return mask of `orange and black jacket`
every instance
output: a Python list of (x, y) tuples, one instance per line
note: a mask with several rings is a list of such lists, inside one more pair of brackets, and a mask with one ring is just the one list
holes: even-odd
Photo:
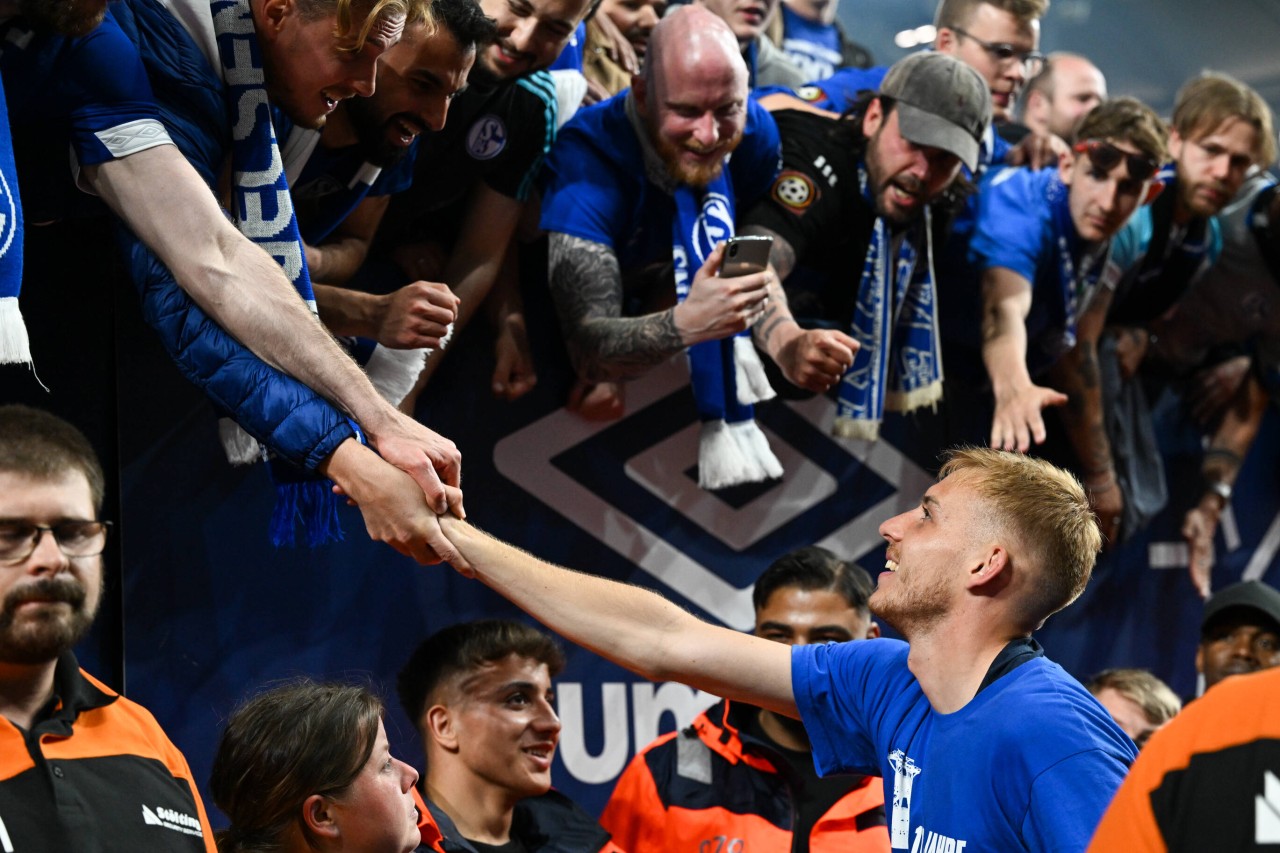
[(100, 851), (156, 851), (160, 853), (215, 853), (213, 835), (186, 761), (147, 710), (115, 693), (80, 669), (73, 653), (67, 652), (58, 660), (54, 680), (54, 697), (28, 733), (0, 716), (0, 842), (0, 849), (24, 853), (96, 853)]
[(1163, 853), (1167, 851), (1223, 851), (1280, 850), (1280, 667), (1227, 678), (1185, 708), (1147, 742), (1102, 819), (1089, 848), (1090, 853)]
[[(695, 719), (687, 729), (662, 736), (636, 755), (620, 778), (600, 820), (619, 846), (631, 853), (697, 853), (721, 850), (766, 853), (784, 853), (792, 848), (795, 805), (791, 776), (775, 769), (786, 766), (786, 759), (767, 743), (742, 732), (741, 722), (759, 709), (723, 700)], [(814, 823), (807, 842), (810, 853), (882, 853), (890, 848), (885, 824), (883, 782), (879, 777), (851, 776), (849, 791)]]

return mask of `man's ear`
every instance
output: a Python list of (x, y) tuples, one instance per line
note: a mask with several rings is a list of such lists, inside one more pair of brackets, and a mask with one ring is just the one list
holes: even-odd
[(862, 122), (862, 131), (865, 138), (871, 139), (884, 123), (884, 109), (879, 97), (875, 97), (868, 104)]
[(1197, 645), (1195, 660), (1195, 667), (1198, 674), (1203, 674), (1204, 672), (1203, 666), (1204, 654), (1204, 648), (1203, 643)]
[[(992, 545), (981, 563), (973, 565), (969, 570), (968, 583), (969, 587), (983, 587), (994, 590), (1000, 588), (1010, 580), (1011, 556), (1005, 547), (1001, 545)], [(993, 582), (998, 586), (990, 586)]]
[(953, 54), (956, 48), (958, 38), (955, 32), (951, 28), (943, 27), (938, 29), (934, 41), (934, 48), (936, 52), (947, 54)]
[(1059, 153), (1059, 170), (1060, 178), (1064, 185), (1070, 186), (1072, 182), (1072, 174), (1076, 157), (1085, 155), (1077, 155), (1070, 148), (1066, 151)]
[(296, 11), (295, 0), (262, 0), (259, 8), (259, 12), (255, 17), (255, 26), (260, 37), (274, 40), (280, 33), (286, 24), (287, 19)]
[(424, 714), (422, 720), (423, 737), (446, 751), (453, 752), (458, 749), (458, 737), (452, 712), (447, 706), (437, 704), (430, 707)]
[(305, 799), (302, 808), (303, 825), (314, 835), (327, 838), (336, 838), (341, 835), (337, 822), (332, 799), (320, 794), (313, 794)]
[(869, 623), (866, 633), (865, 639), (873, 639), (881, 637), (881, 631), (879, 625), (874, 620)]

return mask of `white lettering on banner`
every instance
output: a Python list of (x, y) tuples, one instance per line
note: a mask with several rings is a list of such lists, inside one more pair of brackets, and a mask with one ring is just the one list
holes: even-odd
[[(562, 408), (500, 440), (493, 451), (496, 470), (662, 583), (729, 627), (747, 631), (754, 621), (749, 588), (737, 588), (610, 503), (609, 497), (592, 491), (551, 462), (553, 458), (618, 423), (591, 423)], [(769, 431), (770, 443), (791, 475), (760, 497), (734, 509), (681, 473), (697, 463), (698, 425), (694, 422), (673, 437), (644, 449), (625, 462), (626, 476), (736, 551), (745, 550), (826, 499), (837, 485), (815, 465), (802, 476), (794, 474), (808, 463), (804, 453)], [(821, 394), (807, 401), (785, 403), (821, 434), (899, 491), (862, 511), (813, 543), (857, 559), (883, 545), (877, 529), (883, 520), (911, 508), (933, 479), (888, 442), (828, 439), (836, 405)], [(682, 353), (628, 385), (628, 407), (633, 416), (689, 383)]]
[[(717, 696), (673, 682), (657, 684), (637, 682), (630, 685), (631, 707), (628, 707), (626, 683), (611, 682), (601, 683), (600, 719), (603, 742), (598, 753), (591, 755), (585, 742), (585, 709), (582, 683), (558, 682), (556, 686), (558, 715), (563, 723), (559, 752), (565, 768), (574, 779), (585, 784), (609, 784), (622, 772), (632, 752), (643, 748), (660, 734), (663, 715), (670, 712), (676, 729), (689, 725), (697, 715), (717, 701)], [(628, 719), (632, 719), (631, 732), (632, 741), (628, 742)]]

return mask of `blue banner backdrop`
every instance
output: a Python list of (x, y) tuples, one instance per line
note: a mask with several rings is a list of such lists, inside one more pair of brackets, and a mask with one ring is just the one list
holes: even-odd
[[(835, 406), (825, 398), (763, 405), (758, 416), (788, 474), (780, 483), (714, 495), (698, 490), (693, 473), (698, 425), (680, 358), (627, 387), (627, 417), (612, 424), (590, 424), (560, 408), (570, 383), (552, 320), (534, 318), (541, 379), (533, 394), (511, 405), (489, 395), (492, 360), (483, 328), (463, 337), (436, 377), (419, 415), (457, 442), (463, 451), (467, 508), (472, 522), (553, 562), (654, 588), (699, 615), (742, 631), (751, 628), (750, 583), (778, 554), (815, 542), (855, 559), (874, 575), (884, 566), (878, 523), (916, 503), (931, 474), (913, 460), (934, 455), (911, 445), (918, 425), (892, 418), (878, 444), (835, 440), (827, 433)], [(189, 759), (198, 780), (206, 781), (218, 733), (236, 703), (271, 681), (301, 674), (368, 680), (389, 700), (388, 730), (397, 755), (421, 767), (421, 746), (394, 697), (394, 674), (423, 636), (458, 620), (522, 614), (483, 587), (443, 566), (424, 568), (365, 537), (357, 511), (344, 507), (345, 542), (313, 550), (271, 548), (266, 534), (273, 493), (262, 466), (232, 470), (220, 456), (212, 412), (140, 337), (123, 360), (121, 391), (126, 692), (152, 710)], [(1172, 503), (1144, 534), (1104, 558), (1083, 600), (1051, 619), (1040, 636), (1050, 655), (1081, 679), (1111, 664), (1150, 667), (1183, 695), (1194, 691), (1193, 655), (1201, 606), (1185, 575), (1186, 554), (1177, 532), (1182, 511), (1199, 493), (1197, 441), (1180, 426), (1175, 405), (1164, 412)], [(615, 778), (638, 747), (693, 716), (714, 698), (675, 684), (650, 684), (571, 646), (568, 667), (558, 681), (558, 708), (565, 727), (554, 769), (555, 785), (596, 813), (603, 806)], [(1276, 582), (1280, 523), (1275, 419), (1271, 416), (1248, 462), (1221, 537), (1215, 587), (1248, 575)]]

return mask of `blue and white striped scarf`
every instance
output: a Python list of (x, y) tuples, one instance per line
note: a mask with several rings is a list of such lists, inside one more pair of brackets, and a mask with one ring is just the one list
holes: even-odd
[[(876, 441), (885, 409), (904, 412), (935, 403), (942, 398), (942, 369), (932, 257), (930, 208), (926, 205), (923, 216), (903, 235), (896, 259), (889, 258), (891, 243), (884, 217), (877, 217), (864, 262), (850, 335), (860, 343), (852, 365), (840, 381), (833, 435)], [(864, 196), (872, 203), (865, 166), (859, 165), (859, 178)], [(918, 246), (924, 246), (924, 257), (921, 265)]]
[(22, 215), (13, 151), (3, 87), (0, 85), (0, 364), (15, 363), (32, 364), (28, 334), (18, 303), (22, 281), (23, 257)]

